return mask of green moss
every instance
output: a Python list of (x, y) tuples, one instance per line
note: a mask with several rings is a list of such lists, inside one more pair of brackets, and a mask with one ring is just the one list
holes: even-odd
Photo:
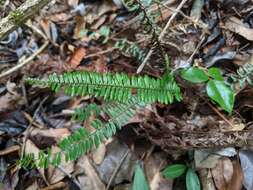
[(19, 25), (22, 23), (22, 19), (24, 15), (24, 13), (17, 9), (18, 10), (15, 10), (11, 12), (10, 13), (9, 15), (11, 20), (14, 24)]

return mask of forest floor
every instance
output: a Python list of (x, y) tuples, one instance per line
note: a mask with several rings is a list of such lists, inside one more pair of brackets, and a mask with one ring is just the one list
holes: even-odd
[[(0, 40), (0, 189), (33, 190), (54, 190), (58, 189), (85, 190), (199, 190), (253, 190), (253, 42), (253, 0), (247, 0), (114, 0), (53, 0), (24, 22), (15, 21), (19, 26)], [(91, 114), (85, 121), (75, 120), (72, 116), (77, 109), (96, 104), (103, 108), (107, 101), (102, 98), (88, 95), (71, 97), (62, 91), (56, 93), (40, 85), (29, 85), (26, 80), (29, 76), (45, 80), (53, 73), (60, 74), (73, 71), (82, 71), (104, 73), (125, 73), (129, 76), (147, 76), (160, 79), (164, 73), (171, 72), (181, 91), (182, 100), (167, 104), (157, 102), (145, 105), (132, 116), (113, 137), (103, 141), (98, 147), (81, 156), (75, 161), (63, 162), (57, 167), (50, 165), (46, 168), (24, 168), (17, 162), (30, 152), (38, 156), (40, 151), (51, 147), (52, 152), (57, 152), (60, 148), (57, 143), (82, 127), (91, 132), (95, 131), (90, 123), (96, 118)], [(10, 14), (25, 2), (25, 0), (0, 1), (1, 19)], [(103, 121), (109, 120), (106, 115), (101, 115)]]

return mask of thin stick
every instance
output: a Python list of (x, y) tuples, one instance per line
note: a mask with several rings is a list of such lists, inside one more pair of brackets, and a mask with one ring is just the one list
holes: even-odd
[[(166, 33), (167, 30), (170, 26), (174, 18), (175, 18), (179, 11), (187, 1), (188, 0), (182, 0), (180, 4), (178, 6), (175, 11), (172, 15), (164, 28), (160, 34), (158, 38), (159, 41), (161, 41)], [(137, 70), (137, 73), (140, 73), (143, 69), (153, 52), (154, 50), (151, 48), (148, 53), (144, 59), (142, 63)]]
[(209, 103), (207, 103), (215, 113), (219, 116), (232, 128), (234, 128), (234, 125), (222, 114), (214, 107)]
[(49, 42), (47, 40), (40, 48), (29, 57), (25, 60), (21, 62), (17, 65), (6, 71), (0, 74), (0, 78), (2, 78), (8, 75), (9, 75), (14, 72), (21, 68), (32, 61), (35, 57), (39, 54), (48, 46)]
[(111, 184), (118, 172), (121, 166), (126, 158), (130, 152), (130, 149), (128, 149), (125, 153), (121, 159), (119, 163), (115, 169), (113, 173), (110, 178), (106, 188), (106, 190), (109, 190)]

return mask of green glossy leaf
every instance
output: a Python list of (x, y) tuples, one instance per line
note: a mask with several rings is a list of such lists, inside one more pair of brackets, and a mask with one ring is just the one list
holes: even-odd
[(204, 71), (203, 70), (196, 67), (190, 67), (192, 68), (182, 70), (181, 73), (181, 77), (184, 79), (189, 81), (193, 83), (200, 83), (208, 81), (208, 77)]
[(234, 103), (235, 95), (232, 89), (228, 86), (222, 81), (212, 80), (210, 80), (207, 84), (206, 89), (208, 96), (217, 103), (226, 111), (229, 113), (231, 113), (233, 109)]
[(187, 166), (182, 164), (177, 164), (169, 166), (162, 172), (162, 173), (165, 178), (172, 179), (176, 178), (184, 174), (187, 168)]
[(186, 176), (186, 184), (187, 190), (200, 190), (200, 184), (199, 179), (197, 175), (194, 170), (193, 171), (190, 167), (187, 171)]
[(224, 81), (224, 79), (220, 70), (220, 69), (214, 67), (209, 69), (208, 68), (208, 72), (209, 76), (216, 80), (223, 81)]
[(145, 176), (143, 171), (139, 165), (137, 165), (135, 169), (134, 179), (133, 183), (133, 187), (132, 190), (149, 190), (149, 187)]

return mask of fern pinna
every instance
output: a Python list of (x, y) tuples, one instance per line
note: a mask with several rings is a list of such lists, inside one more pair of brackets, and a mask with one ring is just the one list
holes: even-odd
[(136, 109), (141, 107), (145, 104), (138, 103), (134, 97), (125, 103), (118, 103), (116, 102), (108, 104), (101, 109), (103, 113), (108, 115), (110, 119), (106, 122), (96, 119), (91, 122), (91, 126), (95, 128), (95, 132), (90, 132), (84, 128), (80, 128), (71, 135), (67, 137), (60, 141), (59, 146), (61, 150), (60, 152), (52, 154), (50, 148), (45, 151), (41, 151), (36, 159), (34, 154), (25, 155), (19, 162), (21, 166), (26, 167), (32, 167), (47, 168), (50, 163), (54, 166), (57, 166), (61, 163), (63, 156), (66, 161), (70, 161), (78, 159), (82, 155), (88, 152), (94, 147), (98, 147), (104, 140), (109, 138), (113, 136), (116, 132), (118, 130), (127, 123), (129, 119), (133, 117), (136, 111)]
[(84, 72), (73, 72), (65, 73), (61, 75), (54, 74), (50, 75), (48, 79), (37, 79), (29, 78), (28, 81), (32, 84), (37, 84), (49, 87), (53, 90), (57, 91), (63, 88), (66, 94), (73, 96), (77, 96), (92, 95), (96, 97), (102, 97), (106, 100), (111, 100), (121, 102), (127, 102), (134, 94), (139, 102), (152, 103), (156, 102), (168, 104), (174, 102), (174, 100), (180, 101), (182, 98), (180, 93), (180, 89), (174, 79), (172, 74), (166, 73), (161, 79), (157, 79), (146, 76), (135, 76), (129, 77), (128, 75), (121, 73), (122, 74), (116, 73), (117, 74), (105, 73), (88, 72), (82, 71)]

